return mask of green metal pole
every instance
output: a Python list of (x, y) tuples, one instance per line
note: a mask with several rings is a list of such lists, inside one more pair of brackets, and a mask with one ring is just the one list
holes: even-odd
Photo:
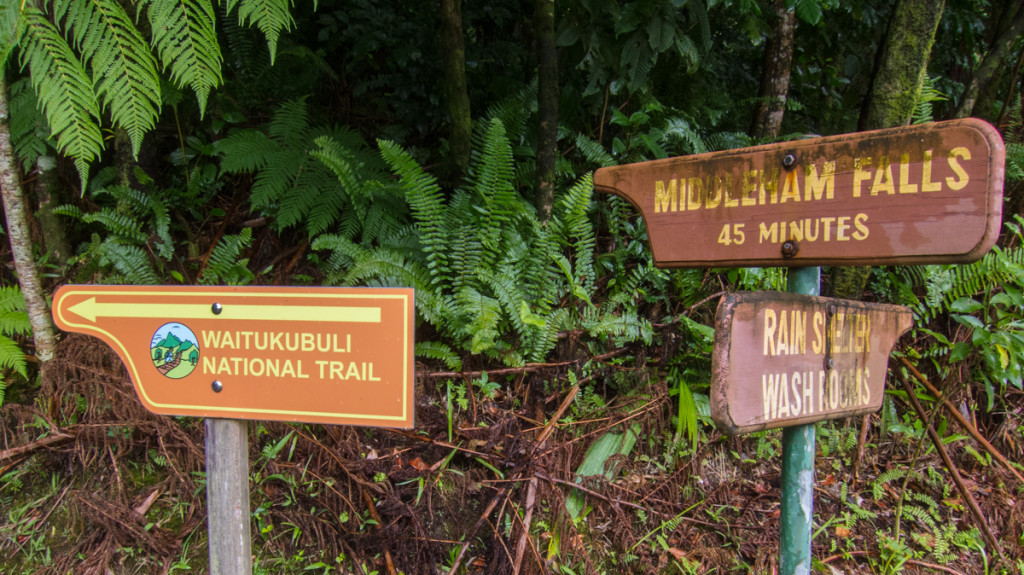
[[(811, 571), (811, 538), (813, 526), (813, 499), (815, 446), (816, 439), (814, 423), (784, 428), (782, 442), (782, 488), (779, 575), (809, 575)], [(788, 292), (806, 295), (820, 295), (820, 267), (802, 268), (791, 268), (788, 273)]]

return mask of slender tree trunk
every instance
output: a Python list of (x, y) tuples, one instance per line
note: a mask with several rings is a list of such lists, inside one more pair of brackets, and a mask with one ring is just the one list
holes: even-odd
[(1018, 0), (1004, 9), (1001, 21), (996, 24), (998, 32), (992, 42), (988, 51), (975, 71), (965, 89), (963, 97), (955, 115), (960, 118), (972, 116), (989, 118), (993, 112), (991, 108), (996, 99), (995, 94), (990, 92), (996, 88), (995, 83), (1005, 71), (1005, 66), (1012, 52), (1015, 41), (1024, 31), (1024, 1)]
[(54, 330), (32, 254), (32, 246), (24, 200), (11, 143), (6, 80), (0, 72), (0, 188), (7, 224), (7, 230), (20, 286), (26, 305), (35, 344), (35, 353), (40, 365), (40, 375), (44, 394), (49, 394), (50, 390), (46, 369), (54, 355), (55, 341)]
[(36, 162), (35, 179), (35, 195), (38, 202), (38, 218), (43, 237), (43, 242), (51, 258), (52, 262), (60, 266), (66, 263), (71, 254), (70, 246), (68, 241), (64, 224), (57, 215), (53, 213), (53, 209), (62, 203), (62, 196), (60, 191), (56, 160), (53, 156), (44, 154), (39, 156)]
[(536, 43), (538, 66), (538, 98), (539, 128), (536, 165), (537, 189), (536, 204), (541, 222), (549, 220), (553, 205), (557, 174), (558, 97), (559, 99), (557, 56), (555, 41), (555, 31), (554, 0), (536, 0), (535, 9), (535, 26), (537, 37)]
[[(878, 69), (875, 73), (864, 114), (860, 120), (861, 129), (870, 130), (907, 125), (911, 119), (920, 94), (936, 32), (944, 7), (944, 0), (900, 0), (897, 4), (889, 26)], [(831, 276), (831, 292), (835, 297), (857, 300), (861, 300), (872, 268), (859, 266), (844, 266), (834, 268)]]
[(794, 36), (796, 24), (795, 11), (787, 8), (785, 0), (774, 0), (772, 7), (776, 15), (776, 19), (771, 36), (766, 44), (764, 66), (761, 81), (757, 106), (755, 110), (750, 135), (757, 139), (767, 139), (776, 138), (780, 132), (788, 95), (794, 46)]
[(461, 0), (441, 0), (442, 29), (442, 41), (446, 89), (450, 119), (449, 140), (453, 163), (459, 172), (463, 170), (469, 165), (471, 145), (471, 114), (465, 70), (465, 51), (462, 26), (461, 7)]

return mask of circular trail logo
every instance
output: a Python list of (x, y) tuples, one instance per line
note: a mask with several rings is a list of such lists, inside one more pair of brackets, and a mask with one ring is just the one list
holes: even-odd
[(165, 376), (174, 379), (181, 379), (191, 374), (199, 363), (200, 351), (197, 338), (191, 329), (180, 323), (167, 323), (160, 327), (155, 333), (151, 341), (151, 357), (154, 365), (159, 372)]

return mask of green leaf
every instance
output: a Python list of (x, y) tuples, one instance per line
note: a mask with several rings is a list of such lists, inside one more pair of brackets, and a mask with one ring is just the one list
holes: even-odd
[(669, 19), (661, 17), (656, 17), (651, 19), (647, 26), (649, 46), (656, 52), (663, 52), (672, 46), (675, 40), (675, 31), (674, 22)]
[(982, 309), (983, 308), (982, 304), (971, 298), (963, 297), (953, 302), (949, 307), (950, 311), (966, 314), (973, 313)]
[(949, 362), (955, 362), (964, 360), (971, 352), (973, 348), (968, 342), (959, 342), (954, 344), (950, 350), (949, 357)]
[(816, 25), (821, 21), (822, 15), (822, 8), (820, 4), (820, 0), (797, 0), (794, 7), (795, 12), (798, 17), (805, 22), (812, 25)]

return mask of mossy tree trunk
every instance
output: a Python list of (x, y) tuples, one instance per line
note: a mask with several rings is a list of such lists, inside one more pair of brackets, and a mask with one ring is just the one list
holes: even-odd
[(461, 172), (468, 166), (471, 148), (471, 113), (465, 69), (465, 50), (462, 25), (461, 0), (441, 0), (443, 60), (446, 92), (450, 118), (449, 141), (452, 157), (452, 163), (457, 171)]
[(772, 7), (776, 18), (771, 36), (766, 43), (765, 52), (764, 68), (762, 73), (758, 101), (750, 132), (751, 136), (758, 139), (773, 139), (777, 137), (781, 129), (789, 88), (794, 47), (794, 36), (796, 24), (795, 10), (787, 7), (787, 0), (773, 0)]
[[(937, 28), (944, 9), (944, 0), (900, 0), (896, 5), (883, 46), (878, 68), (875, 73), (860, 124), (861, 130), (870, 130), (909, 125), (920, 94)], [(858, 300), (862, 298), (870, 273), (870, 267), (843, 266), (834, 268), (831, 274), (831, 292), (835, 297)]]
[(35, 354), (40, 366), (40, 377), (44, 394), (49, 394), (51, 390), (46, 368), (54, 356), (55, 342), (54, 328), (51, 320), (34, 260), (25, 202), (11, 140), (6, 81), (0, 72), (0, 188), (7, 225), (7, 232), (22, 294), (25, 300), (35, 346)]
[(548, 221), (552, 210), (556, 184), (558, 151), (557, 144), (558, 122), (558, 100), (559, 96), (557, 58), (555, 42), (555, 17), (554, 0), (536, 0), (534, 21), (536, 33), (536, 45), (538, 65), (538, 103), (539, 125), (536, 164), (537, 191), (536, 204), (541, 221)]

